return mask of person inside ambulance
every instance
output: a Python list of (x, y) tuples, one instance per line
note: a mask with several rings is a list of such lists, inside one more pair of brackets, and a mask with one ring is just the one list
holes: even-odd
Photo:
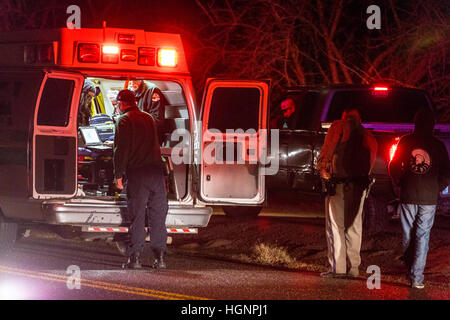
[(83, 126), (89, 126), (89, 121), (91, 114), (91, 104), (92, 100), (96, 93), (96, 88), (93, 82), (87, 79), (85, 79), (80, 100), (79, 108), (78, 113), (78, 127)]
[(148, 113), (153, 117), (156, 122), (158, 127), (159, 139), (160, 143), (162, 142), (163, 136), (165, 132), (165, 103), (164, 96), (160, 89), (156, 85), (148, 83), (142, 80), (131, 80), (129, 88), (134, 92), (139, 109)]

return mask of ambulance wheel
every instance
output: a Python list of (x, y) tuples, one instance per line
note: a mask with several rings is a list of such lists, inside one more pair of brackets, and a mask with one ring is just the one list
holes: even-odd
[(15, 242), (16, 242), (18, 231), (18, 227), (17, 223), (6, 221), (4, 217), (0, 215), (0, 253), (7, 253), (12, 249)]
[(226, 216), (235, 219), (243, 218), (241, 219), (250, 218), (256, 218), (262, 210), (262, 206), (223, 206), (222, 208), (225, 213)]

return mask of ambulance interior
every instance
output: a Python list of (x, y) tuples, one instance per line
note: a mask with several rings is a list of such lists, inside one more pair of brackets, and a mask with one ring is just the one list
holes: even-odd
[[(89, 125), (78, 126), (78, 197), (90, 197), (102, 199), (108, 199), (115, 195), (117, 191), (113, 185), (114, 176), (113, 169), (113, 146), (115, 122), (119, 115), (116, 106), (116, 98), (119, 91), (125, 88), (131, 89), (130, 83), (132, 79), (124, 80), (88, 77), (87, 79), (93, 82), (96, 88), (96, 95), (91, 99), (90, 108)], [(173, 146), (179, 145), (179, 141), (171, 141), (171, 133), (176, 129), (186, 129), (190, 132), (189, 115), (185, 97), (182, 89), (178, 82), (157, 80), (144, 80), (148, 87), (156, 86), (163, 97), (155, 96), (153, 100), (160, 100), (164, 105), (164, 131), (162, 135), (161, 151), (168, 195), (169, 200), (179, 200), (184, 198), (187, 193), (188, 164), (173, 164), (170, 154)], [(125, 178), (125, 188), (120, 194), (126, 194), (126, 176)]]

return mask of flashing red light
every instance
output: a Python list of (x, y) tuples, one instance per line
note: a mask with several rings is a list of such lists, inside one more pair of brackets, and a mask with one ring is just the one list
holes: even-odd
[(119, 61), (119, 48), (116, 46), (103, 46), (102, 51), (103, 53), (102, 58), (102, 62), (105, 63), (118, 63)]
[(119, 34), (118, 37), (118, 43), (134, 44), (135, 42), (136, 36), (132, 34)]
[(386, 87), (377, 86), (372, 89), (375, 91), (388, 91), (389, 89), (390, 88)]
[(121, 51), (121, 60), (124, 61), (136, 61), (137, 57), (137, 53), (136, 50), (130, 49), (124, 49), (122, 50)]
[(158, 66), (169, 67), (175, 67), (177, 64), (177, 51), (173, 49), (159, 49), (158, 52)]
[(88, 63), (98, 63), (100, 59), (100, 47), (98, 44), (84, 43), (80, 43), (78, 46), (78, 60), (79, 62)]
[(157, 63), (155, 62), (156, 58), (156, 52), (155, 48), (152, 48), (142, 47), (140, 48), (138, 54), (139, 52), (138, 64), (140, 65), (144, 65), (153, 66)]

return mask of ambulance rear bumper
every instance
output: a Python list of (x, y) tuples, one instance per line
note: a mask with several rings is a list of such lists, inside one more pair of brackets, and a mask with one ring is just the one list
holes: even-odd
[[(130, 224), (126, 212), (126, 204), (122, 203), (117, 204), (101, 203), (83, 203), (68, 201), (43, 202), (42, 208), (46, 222), (54, 225), (91, 226), (126, 226)], [(206, 227), (212, 214), (212, 208), (203, 206), (193, 206), (169, 205), (169, 209), (166, 221), (166, 227), (187, 228)]]

